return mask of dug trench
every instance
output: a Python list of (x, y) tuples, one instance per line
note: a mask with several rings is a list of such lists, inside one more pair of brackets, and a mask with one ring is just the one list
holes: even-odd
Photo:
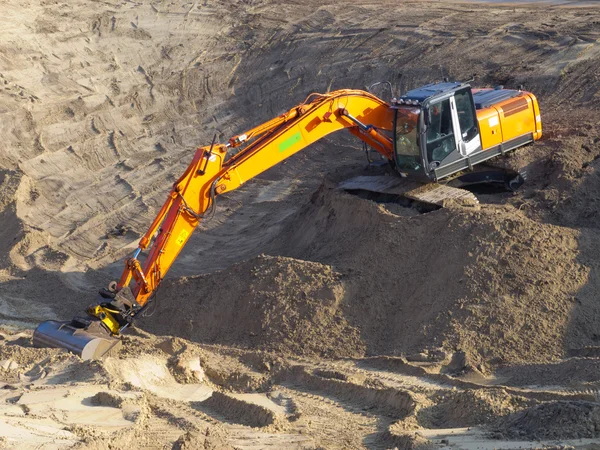
[[(6, 448), (153, 448), (535, 448), (557, 445), (593, 448), (600, 437), (598, 402), (600, 341), (598, 208), (600, 139), (598, 119), (600, 13), (594, 9), (414, 2), (324, 3), (132, 2), (25, 4), (10, 0), (3, 3), (0, 49), (0, 321), (0, 435)], [(445, 77), (465, 80), (478, 73), (474, 86), (524, 86), (540, 98), (545, 138), (496, 163), (528, 170), (529, 180), (518, 193), (480, 194), (480, 207), (451, 206), (421, 215), (393, 203), (376, 203), (338, 190), (339, 181), (373, 172), (356, 142), (343, 135), (327, 138), (220, 199), (215, 217), (196, 232), (158, 290), (153, 315), (140, 319), (117, 354), (103, 361), (84, 362), (64, 351), (31, 348), (31, 329), (43, 319), (69, 319), (95, 299), (95, 291), (120, 275), (123, 258), (131, 252), (160, 206), (170, 185), (185, 168), (195, 147), (211, 141), (214, 132), (223, 141), (302, 102), (310, 92), (363, 86), (386, 79), (402, 91)]]

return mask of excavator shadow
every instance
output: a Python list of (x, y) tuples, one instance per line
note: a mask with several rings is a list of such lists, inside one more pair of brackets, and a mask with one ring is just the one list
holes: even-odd
[(343, 189), (347, 192), (360, 198), (384, 204), (394, 204), (406, 209), (414, 211), (414, 214), (425, 214), (442, 208), (442, 206), (422, 202), (408, 198), (401, 194), (371, 191), (367, 189)]

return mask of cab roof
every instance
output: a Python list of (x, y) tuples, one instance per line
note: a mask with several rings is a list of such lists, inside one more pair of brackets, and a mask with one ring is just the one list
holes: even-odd
[(457, 82), (439, 82), (435, 83), (432, 83), (419, 88), (414, 89), (409, 91), (398, 99), (409, 100), (415, 100), (421, 103), (427, 99), (433, 96), (445, 93), (445, 92), (454, 91), (458, 88), (463, 85), (463, 83)]

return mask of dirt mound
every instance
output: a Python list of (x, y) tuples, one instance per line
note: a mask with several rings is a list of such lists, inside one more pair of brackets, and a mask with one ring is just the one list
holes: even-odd
[(600, 436), (600, 407), (596, 402), (574, 401), (561, 401), (544, 403), (512, 415), (505, 419), (503, 425), (497, 428), (502, 432), (513, 437), (525, 437), (529, 439), (542, 439), (569, 438), (573, 439), (586, 438), (596, 438)]
[(21, 366), (25, 367), (45, 359), (59, 358), (61, 357), (68, 359), (72, 356), (65, 351), (66, 350), (51, 348), (43, 348), (43, 349), (27, 347), (23, 346), (22, 343), (10, 343), (12, 344), (0, 346), (0, 360), (10, 360), (14, 361)]
[(324, 184), (298, 213), (289, 219), (281, 237), (269, 251), (302, 259), (261, 256), (220, 273), (165, 282), (159, 293), (159, 313), (143, 322), (143, 326), (155, 333), (172, 334), (197, 341), (334, 357), (362, 355), (364, 349), (371, 354), (412, 354), (443, 346), (448, 350), (465, 352), (469, 367), (485, 372), (487, 364), (556, 359), (564, 354), (564, 341), (577, 292), (586, 281), (586, 270), (576, 263), (578, 235), (575, 231), (533, 221), (511, 206), (444, 209), (416, 216), (394, 215), (382, 205), (343, 193), (329, 184)]
[(282, 420), (275, 412), (261, 405), (253, 404), (220, 392), (214, 391), (210, 397), (201, 404), (203, 406), (215, 411), (230, 420), (252, 427), (265, 427), (270, 426), (275, 429), (282, 424), (278, 423)]
[(207, 450), (233, 450), (234, 448), (226, 443), (224, 436), (225, 433), (215, 427), (207, 427), (206, 429), (196, 432), (189, 432), (181, 436), (172, 446), (172, 450), (198, 450), (202, 449)]
[(358, 328), (370, 354), (409, 354), (444, 345), (449, 350), (463, 350), (472, 363), (528, 360), (533, 361), (559, 357), (564, 353), (564, 338), (577, 292), (586, 281), (587, 270), (576, 263), (578, 233), (572, 230), (533, 221), (511, 206), (484, 206), (480, 208), (444, 209), (412, 217), (393, 215), (383, 206), (345, 194), (326, 184), (312, 198), (290, 221), (284, 233), (282, 253), (308, 260), (317, 260), (331, 265), (344, 275), (346, 294), (342, 309), (349, 323)]
[(467, 427), (493, 423), (499, 417), (514, 413), (531, 405), (531, 401), (508, 393), (503, 389), (477, 389), (447, 393), (438, 398), (434, 406), (419, 411), (419, 424), (428, 428), (440, 428)]
[(410, 450), (432, 450), (436, 448), (434, 443), (423, 437), (418, 431), (410, 430), (406, 430), (403, 424), (396, 422), (390, 426), (388, 430), (382, 433), (379, 443), (386, 448), (394, 448)]
[(164, 282), (159, 291), (159, 309), (155, 315), (143, 321), (143, 326), (154, 333), (174, 335), (201, 342), (235, 345), (305, 355), (344, 356), (359, 356), (364, 352), (357, 330), (348, 324), (341, 313), (345, 290), (339, 274), (326, 265), (280, 257), (261, 256), (255, 259), (236, 265), (225, 271), (207, 276), (193, 277)]

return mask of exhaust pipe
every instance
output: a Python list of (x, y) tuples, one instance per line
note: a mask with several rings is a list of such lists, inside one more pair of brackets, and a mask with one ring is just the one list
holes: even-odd
[[(122, 345), (121, 340), (111, 336), (98, 319), (76, 319), (69, 322), (62, 322), (51, 320), (41, 323), (34, 332), (33, 337), (33, 343), (34, 347), (42, 348), (46, 347), (55, 348), (63, 348), (73, 353), (78, 355), (84, 360), (100, 359), (107, 356), (111, 353), (116, 352)], [(82, 327), (82, 322), (86, 325)]]

